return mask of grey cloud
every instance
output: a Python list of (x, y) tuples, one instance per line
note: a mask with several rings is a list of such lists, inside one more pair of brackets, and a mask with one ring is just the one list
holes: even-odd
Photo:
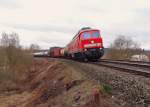
[(81, 10), (85, 12), (89, 12), (100, 13), (104, 13), (102, 14), (106, 13), (106, 10), (101, 9), (96, 7), (90, 7), (86, 6), (82, 5), (84, 6), (81, 5), (79, 8), (80, 10), (81, 12)]
[(32, 25), (18, 24), (3, 24), (6, 26), (11, 27), (15, 29), (19, 29), (31, 31), (47, 32), (55, 32), (66, 33), (70, 33), (74, 31), (74, 29), (64, 26), (49, 25)]
[[(49, 43), (58, 44), (56, 45), (60, 46), (64, 44), (67, 44), (74, 35), (74, 33), (76, 33), (78, 29), (72, 29), (75, 27), (70, 28), (69, 26), (64, 26), (48, 25), (28, 25), (16, 24), (12, 26), (13, 28), (18, 29), (33, 31), (38, 32), (47, 32), (47, 34), (52, 36), (56, 36), (56, 39), (55, 37), (51, 38), (50, 38), (46, 36), (42, 36), (42, 38), (38, 38), (36, 39), (40, 42), (41, 40), (44, 44), (44, 42), (48, 44)], [(109, 46), (115, 38), (116, 37), (119, 35), (123, 35), (128, 36), (132, 38), (140, 44), (143, 46), (141, 47), (148, 46), (145, 48), (149, 48), (150, 50), (149, 43), (150, 37), (150, 33), (148, 29), (145, 29), (139, 28), (138, 24), (136, 25), (132, 25), (132, 27), (131, 28), (127, 28), (116, 26), (116, 28), (112, 29), (104, 29), (106, 28), (101, 29), (102, 31), (102, 35), (104, 39), (104, 44), (107, 46)], [(56, 32), (61, 34), (62, 33), (66, 33), (66, 37), (69, 33), (70, 36), (63, 39), (58, 37), (57, 36), (59, 36), (59, 34), (53, 35), (51, 35), (51, 32)], [(118, 30), (119, 28), (119, 32)], [(66, 39), (68, 40), (65, 40)]]
[(144, 8), (140, 9), (136, 9), (136, 12), (144, 15), (145, 14), (149, 14), (150, 12), (150, 8)]
[(148, 19), (149, 21), (150, 17), (150, 8), (145, 8), (141, 9), (136, 9), (135, 11), (138, 16), (139, 17), (144, 19)]
[(20, 6), (18, 2), (20, 1), (16, 0), (0, 0), (0, 7), (3, 8), (19, 8)]
[(149, 28), (144, 28), (143, 30), (143, 26), (138, 26), (142, 24), (134, 23), (136, 24), (130, 25), (132, 27), (126, 26), (123, 27), (123, 25), (121, 26), (115, 26), (112, 30), (112, 28), (105, 29), (107, 28), (103, 28), (102, 33), (103, 38), (105, 46), (108, 47), (106, 46), (110, 46), (110, 45), (113, 41), (114, 39), (120, 35), (123, 35), (131, 38), (139, 44), (140, 44), (142, 48), (150, 49), (149, 40), (150, 42), (150, 33)]

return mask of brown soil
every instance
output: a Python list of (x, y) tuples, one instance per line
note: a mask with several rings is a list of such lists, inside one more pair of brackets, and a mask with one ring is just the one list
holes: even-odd
[(19, 89), (11, 91), (3, 91), (3, 93), (0, 93), (0, 107), (120, 107), (120, 106), (116, 100), (111, 94), (106, 92), (102, 86), (93, 81), (88, 79), (80, 72), (79, 68), (76, 68), (72, 67), (66, 63), (65, 62), (52, 59), (36, 59), (34, 63), (34, 67), (30, 69), (29, 75), (27, 79), (19, 85)]

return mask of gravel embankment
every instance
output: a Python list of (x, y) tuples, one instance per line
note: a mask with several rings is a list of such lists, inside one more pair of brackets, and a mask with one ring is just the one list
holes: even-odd
[(102, 67), (85, 63), (81, 63), (73, 61), (61, 60), (64, 61), (68, 64), (72, 66), (76, 69), (80, 70), (85, 76), (91, 80), (93, 80), (100, 83), (108, 86), (112, 88), (112, 92), (115, 97), (119, 100), (121, 100), (117, 102), (120, 103), (122, 100), (122, 105), (125, 105), (122, 107), (128, 107), (127, 104), (128, 103), (132, 105), (132, 107), (150, 107), (150, 78), (144, 78), (146, 77), (136, 75), (123, 72), (105, 67)]

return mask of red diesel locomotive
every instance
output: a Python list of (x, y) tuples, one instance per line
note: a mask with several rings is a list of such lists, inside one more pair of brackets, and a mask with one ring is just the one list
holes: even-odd
[(50, 56), (53, 57), (62, 57), (75, 59), (90, 60), (97, 60), (102, 57), (104, 53), (103, 42), (100, 32), (98, 29), (92, 29), (88, 27), (84, 28), (82, 28), (75, 36), (72, 40), (65, 48), (53, 47), (50, 49)]
[(75, 36), (72, 40), (65, 48), (65, 55), (74, 59), (78, 59), (91, 60), (96, 60), (103, 56), (104, 53), (103, 42), (100, 32), (98, 29), (92, 29), (88, 27), (89, 28), (82, 28)]

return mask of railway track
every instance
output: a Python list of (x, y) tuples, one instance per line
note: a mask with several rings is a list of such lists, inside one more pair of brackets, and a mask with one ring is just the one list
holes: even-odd
[(102, 59), (99, 61), (104, 61), (115, 62), (126, 63), (139, 64), (145, 64), (150, 65), (150, 62), (139, 61), (135, 61), (123, 60), (116, 60), (106, 59)]
[(103, 59), (105, 60), (102, 60), (98, 62), (90, 62), (91, 64), (95, 64), (95, 65), (108, 67), (110, 68), (119, 70), (125, 72), (132, 73), (138, 75), (144, 76), (146, 77), (150, 77), (150, 63), (148, 62), (144, 62), (130, 61), (116, 60), (109, 60)]
[[(85, 62), (87, 63), (96, 65), (101, 66), (107, 67), (110, 68), (119, 70), (123, 72), (131, 73), (137, 75), (139, 75), (150, 78), (150, 62), (146, 62), (134, 61), (129, 61), (119, 60), (115, 60), (101, 59), (100, 61), (96, 62)], [(58, 58), (61, 59), (67, 59), (65, 58)], [(82, 63), (84, 62), (81, 61), (77, 61)], [(52, 58), (55, 59), (59, 59), (57, 58)], [(66, 60), (70, 60), (72, 59), (68, 59)]]

